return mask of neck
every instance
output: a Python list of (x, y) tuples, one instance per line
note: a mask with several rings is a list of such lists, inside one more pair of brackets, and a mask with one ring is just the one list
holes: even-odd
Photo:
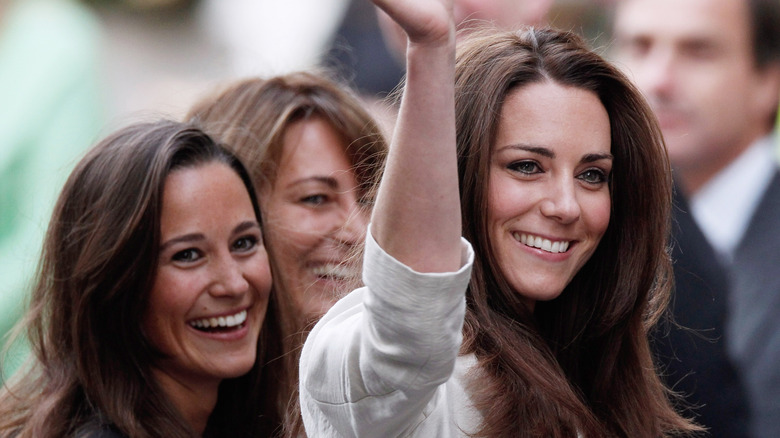
[(184, 381), (159, 369), (154, 369), (154, 375), (158, 384), (168, 399), (178, 411), (189, 425), (191, 429), (201, 436), (205, 430), (208, 420), (216, 405), (220, 380), (199, 381), (194, 384), (190, 381)]

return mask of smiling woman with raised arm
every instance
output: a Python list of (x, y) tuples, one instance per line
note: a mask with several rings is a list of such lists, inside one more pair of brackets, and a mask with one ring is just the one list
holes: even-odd
[(237, 158), (198, 129), (170, 121), (136, 124), (116, 132), (95, 146), (77, 165), (61, 193), (48, 230), (41, 265), (26, 324), (35, 356), (31, 366), (0, 391), (0, 437), (123, 437), (272, 436), (281, 430), (286, 402), (294, 386), (287, 374), (290, 367), (283, 359), (282, 331), (287, 320), (286, 305), (271, 289), (270, 269), (262, 238), (259, 207), (249, 175)]
[[(448, 20), (434, 13), (448, 8), (442, 2), (375, 1), (408, 32), (408, 75), (400, 117), (367, 241), (363, 276), (367, 286), (345, 297), (324, 316), (307, 339), (300, 362), (300, 391), (304, 422), (311, 436), (518, 437), (656, 437), (696, 434), (700, 429), (673, 410), (671, 392), (660, 383), (649, 349), (647, 333), (669, 302), (671, 271), (667, 249), (672, 177), (660, 130), (642, 96), (618, 70), (592, 51), (575, 34), (549, 29), (527, 29), (514, 32), (483, 30), (462, 43), (453, 68), (439, 29)], [(473, 276), (464, 277), (470, 265), (468, 247), (458, 252), (452, 228), (460, 208), (464, 236), (474, 246)], [(459, 202), (450, 197), (455, 180), (450, 165), (458, 157)], [(453, 120), (457, 129), (457, 150), (448, 144)], [(464, 323), (463, 279), (467, 281)], [(454, 71), (454, 104), (449, 100)]]

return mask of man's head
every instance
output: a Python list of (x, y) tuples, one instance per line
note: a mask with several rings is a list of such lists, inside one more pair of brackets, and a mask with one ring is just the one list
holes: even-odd
[(780, 4), (775, 0), (620, 0), (617, 6), (615, 18), (615, 60), (625, 69), (649, 100), (661, 124), (671, 159), (687, 192), (693, 193), (733, 160), (753, 142), (771, 131), (778, 106), (780, 91)]

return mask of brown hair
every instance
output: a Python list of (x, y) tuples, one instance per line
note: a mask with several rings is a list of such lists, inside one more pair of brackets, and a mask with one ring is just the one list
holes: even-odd
[[(535, 437), (608, 436), (654, 437), (697, 429), (671, 409), (667, 391), (655, 372), (646, 334), (667, 304), (672, 280), (671, 264), (667, 249), (671, 195), (671, 171), (662, 137), (651, 111), (635, 87), (615, 68), (589, 49), (581, 38), (571, 33), (541, 28), (511, 32), (480, 32), (459, 47), (456, 65), (456, 119), (464, 235), (473, 245), (476, 256), (467, 296), (464, 353), (476, 353), (481, 371), (473, 389), (477, 406), (485, 417), (479, 436)], [(506, 281), (495, 258), (486, 223), (489, 165), (504, 99), (513, 89), (544, 80), (595, 92), (609, 115), (614, 166), (609, 186), (612, 202), (611, 221), (595, 253), (557, 299), (537, 303), (532, 315)]]
[(365, 191), (372, 191), (383, 168), (387, 147), (384, 137), (375, 121), (364, 109), (357, 97), (334, 81), (310, 72), (296, 72), (267, 79), (251, 78), (238, 81), (214, 97), (205, 99), (196, 105), (185, 118), (202, 126), (208, 133), (228, 145), (246, 164), (259, 192), (266, 184), (273, 184), (282, 151), (284, 134), (289, 126), (295, 122), (315, 117), (321, 117), (341, 135), (347, 145), (345, 152), (353, 166), (359, 186)]
[[(284, 134), (293, 123), (311, 118), (322, 118), (342, 137), (346, 146), (345, 152), (354, 170), (360, 191), (359, 196), (365, 200), (372, 200), (382, 172), (387, 151), (387, 144), (378, 125), (348, 88), (324, 76), (309, 72), (296, 72), (267, 79), (251, 78), (235, 82), (223, 91), (196, 104), (186, 117), (192, 122), (202, 126), (204, 130), (229, 146), (247, 166), (258, 193), (273, 187), (284, 144)], [(297, 354), (305, 338), (308, 321), (304, 320), (305, 315), (299, 315), (302, 320), (297, 323), (301, 330), (284, 333), (291, 353), (285, 357), (290, 370), (297, 371)], [(286, 295), (286, 283), (276, 263), (274, 243), (278, 237), (268, 230), (265, 236), (276, 290)], [(302, 434), (302, 425), (296, 397), (293, 392), (288, 414), (286, 435)], [(356, 260), (360, 255), (361, 244), (353, 255)], [(360, 278), (354, 278), (354, 286), (360, 286)]]
[[(151, 368), (159, 354), (144, 335), (141, 322), (156, 273), (160, 235), (160, 218), (164, 185), (171, 170), (215, 162), (226, 163), (240, 176), (249, 193), (259, 222), (260, 212), (250, 176), (236, 157), (201, 131), (177, 122), (163, 121), (152, 123), (140, 123), (120, 130), (98, 143), (80, 162), (69, 177), (58, 200), (48, 229), (30, 310), (25, 321), (35, 358), (32, 368), (13, 381), (0, 395), (0, 436), (39, 437), (73, 436), (107, 424), (126, 435), (136, 437), (160, 436), (187, 437), (195, 435), (152, 377)], [(281, 411), (276, 395), (283, 393), (289, 379), (282, 365), (272, 360), (282, 355), (281, 334), (285, 316), (278, 294), (272, 293), (260, 338), (256, 364), (247, 376), (223, 381), (216, 406), (204, 435), (267, 436), (281, 424)]]

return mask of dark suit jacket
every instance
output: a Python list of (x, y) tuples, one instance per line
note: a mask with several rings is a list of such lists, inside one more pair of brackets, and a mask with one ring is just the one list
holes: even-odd
[(686, 201), (676, 190), (673, 217), (673, 248), (675, 287), (670, 308), (674, 321), (665, 321), (655, 331), (652, 338), (653, 348), (662, 370), (666, 383), (676, 391), (684, 395), (689, 408), (684, 413), (695, 418), (698, 423), (709, 428), (711, 438), (748, 437), (748, 412), (745, 392), (734, 367), (727, 355), (725, 332), (728, 303), (729, 277), (725, 267), (720, 264), (714, 250), (709, 244), (691, 215)]
[(752, 412), (752, 433), (755, 438), (780, 438), (780, 172), (776, 171), (771, 183), (764, 195), (734, 255), (728, 326), (727, 330), (729, 350), (745, 383)]

